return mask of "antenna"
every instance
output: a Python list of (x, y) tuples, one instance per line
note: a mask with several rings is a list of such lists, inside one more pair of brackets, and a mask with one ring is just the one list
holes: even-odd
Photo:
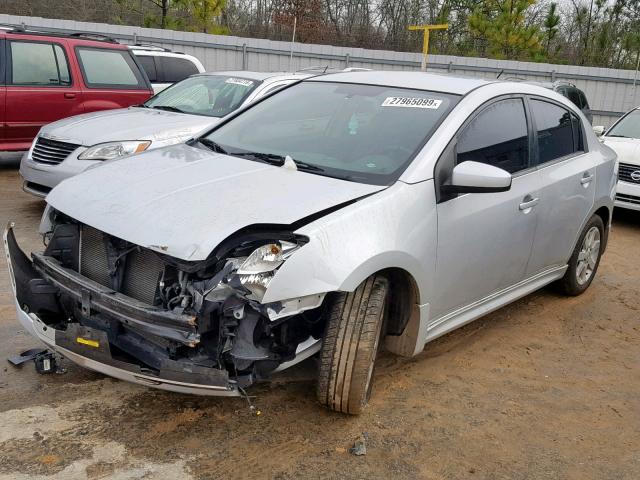
[(292, 71), (292, 69), (293, 47), (295, 42), (295, 38), (297, 22), (297, 17), (294, 16), (293, 32), (290, 50), (289, 69), (289, 71)]

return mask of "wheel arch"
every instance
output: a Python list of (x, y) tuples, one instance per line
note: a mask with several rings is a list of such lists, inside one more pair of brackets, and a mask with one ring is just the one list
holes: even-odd
[(602, 219), (604, 226), (604, 240), (602, 248), (603, 253), (607, 246), (611, 221), (612, 211), (613, 210), (606, 206), (601, 206), (597, 208), (593, 214), (598, 216)]

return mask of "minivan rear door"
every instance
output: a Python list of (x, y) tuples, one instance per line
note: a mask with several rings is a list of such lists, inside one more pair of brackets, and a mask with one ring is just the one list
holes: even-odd
[(6, 78), (5, 74), (6, 70), (5, 49), (5, 40), (0, 38), (0, 151), (6, 150), (5, 145), (5, 132), (6, 128), (5, 123), (6, 91)]
[(6, 90), (4, 136), (4, 145), (6, 150), (26, 150), (42, 126), (55, 120), (82, 113), (82, 92), (77, 78), (73, 77), (68, 54), (66, 41), (62, 39), (54, 41), (24, 39), (10, 39), (5, 44), (6, 69)]
[(84, 107), (87, 112), (107, 109), (120, 108), (142, 103), (150, 97), (152, 92), (147, 76), (128, 49), (103, 48), (86, 46), (76, 46), (75, 51), (84, 82), (83, 95), (85, 100)]

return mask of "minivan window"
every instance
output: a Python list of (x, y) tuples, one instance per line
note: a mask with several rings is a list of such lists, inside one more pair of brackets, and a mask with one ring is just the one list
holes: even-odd
[(146, 82), (128, 50), (105, 49), (84, 47), (78, 47), (77, 50), (83, 76), (88, 87), (132, 88), (134, 89), (143, 88), (147, 88)]
[(221, 75), (201, 75), (188, 78), (164, 90), (146, 102), (145, 106), (151, 108), (170, 110), (186, 113), (218, 117), (224, 116), (238, 108), (247, 97), (261, 82), (244, 78)]
[(464, 129), (458, 140), (456, 148), (456, 163), (467, 161), (473, 161), (490, 164), (513, 174), (528, 168), (529, 164), (529, 148), (527, 122), (522, 99), (505, 99), (493, 103), (481, 111)]
[(537, 130), (539, 159), (538, 163), (543, 164), (574, 153), (578, 149), (579, 145), (574, 145), (573, 124), (570, 112), (566, 109), (555, 104), (540, 100), (531, 100), (531, 107)]
[(71, 84), (67, 59), (61, 46), (51, 43), (10, 41), (11, 53), (11, 76), (10, 83), (14, 85), (63, 86)]
[(158, 57), (163, 73), (163, 82), (172, 83), (178, 82), (190, 76), (199, 72), (195, 64), (187, 59), (181, 58), (160, 56)]
[(287, 155), (299, 164), (299, 169), (314, 174), (329, 176), (362, 183), (386, 185), (397, 179), (458, 100), (457, 95), (428, 91), (381, 86), (309, 81), (294, 85), (264, 99), (205, 137), (210, 146), (218, 145), (230, 155), (254, 161), (271, 161), (279, 165)]

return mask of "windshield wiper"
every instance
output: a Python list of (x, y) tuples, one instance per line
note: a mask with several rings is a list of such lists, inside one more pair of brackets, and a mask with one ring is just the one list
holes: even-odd
[[(275, 154), (258, 152), (231, 152), (230, 155), (242, 157), (252, 157), (270, 164), (278, 166), (284, 165), (286, 157), (284, 156)], [(323, 168), (294, 159), (292, 159), (296, 165), (297, 169), (303, 171), (324, 172)]]
[(625, 135), (613, 134), (609, 134), (605, 136), (609, 137), (626, 138), (631, 138)]
[(324, 168), (294, 159), (293, 160), (295, 164), (298, 169), (298, 170), (307, 171), (320, 172), (324, 172), (325, 170)]
[(186, 112), (176, 107), (170, 106), (153, 106), (149, 108), (155, 109), (172, 112), (179, 113), (186, 113)]
[(207, 138), (201, 137), (203, 138), (198, 138), (197, 141), (211, 150), (215, 152), (223, 154), (227, 154), (228, 152), (219, 144)]

